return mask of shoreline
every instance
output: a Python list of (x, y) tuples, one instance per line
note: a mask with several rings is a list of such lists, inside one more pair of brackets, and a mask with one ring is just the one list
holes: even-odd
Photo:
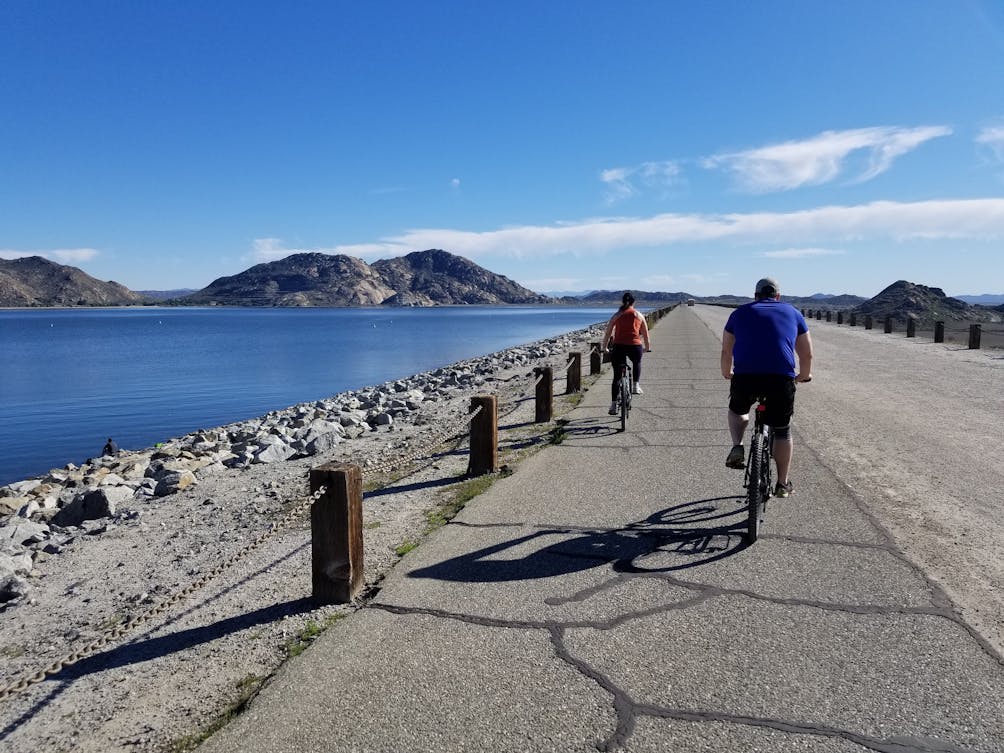
[[(534, 425), (533, 367), (555, 366), (556, 406), (564, 405), (560, 375), (569, 352), (581, 351), (587, 375), (589, 343), (601, 339), (602, 323), (409, 377), (270, 412), (251, 420), (186, 435), (138, 453), (125, 453), (67, 473), (74, 478), (55, 493), (47, 474), (27, 494), (39, 506), (30, 516), (4, 515), (0, 525), (0, 586), (9, 588), (0, 606), (0, 689), (101, 636), (111, 626), (140, 615), (233, 555), (306, 499), (309, 468), (329, 461), (358, 463), (375, 490), (365, 494), (364, 569), (367, 588), (377, 587), (384, 573), (430, 530), (430, 520), (453, 503), (466, 482), (467, 453), (436, 432), (466, 423), (471, 395), (493, 393), (506, 403), (500, 449), (510, 461), (545, 441), (548, 424)], [(40, 683), (0, 701), (0, 739), (13, 750), (162, 751), (213, 723), (246, 693), (255, 691), (321, 627), (358, 608), (354, 605), (316, 607), (310, 603), (309, 521), (299, 520), (164, 616)], [(315, 411), (335, 412), (349, 414), (349, 435), (324, 446), (338, 430), (319, 432)], [(373, 467), (403, 456), (425, 444), (420, 461), (390, 475)], [(281, 455), (303, 441), (315, 442), (316, 454)], [(58, 500), (55, 508), (45, 506), (46, 496)]]

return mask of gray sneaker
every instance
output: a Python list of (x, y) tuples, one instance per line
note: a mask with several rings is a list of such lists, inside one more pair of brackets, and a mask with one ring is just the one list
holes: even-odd
[(735, 469), (745, 469), (745, 464), (744, 449), (742, 445), (735, 445), (730, 451), (725, 462), (727, 467)]
[(775, 487), (774, 492), (774, 497), (787, 498), (793, 492), (793, 485), (790, 480), (787, 482), (778, 482)]

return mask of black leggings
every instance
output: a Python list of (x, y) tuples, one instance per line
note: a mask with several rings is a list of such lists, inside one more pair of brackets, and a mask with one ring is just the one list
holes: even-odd
[(644, 350), (642, 345), (631, 345), (613, 344), (611, 351), (611, 362), (613, 366), (613, 380), (611, 388), (611, 400), (616, 401), (619, 395), (618, 381), (623, 366), (629, 358), (633, 369), (633, 380), (636, 384), (640, 380), (642, 355)]

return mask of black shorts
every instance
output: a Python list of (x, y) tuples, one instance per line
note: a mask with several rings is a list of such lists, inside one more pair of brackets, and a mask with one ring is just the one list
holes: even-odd
[(729, 408), (732, 412), (741, 415), (747, 414), (754, 403), (761, 397), (766, 398), (766, 409), (765, 422), (772, 427), (784, 427), (789, 425), (794, 411), (794, 401), (796, 389), (794, 378), (786, 375), (770, 374), (733, 374), (731, 381)]

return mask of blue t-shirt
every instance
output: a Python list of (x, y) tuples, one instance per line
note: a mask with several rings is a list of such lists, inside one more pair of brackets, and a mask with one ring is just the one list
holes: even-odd
[(793, 377), (797, 375), (795, 359), (795, 341), (798, 336), (808, 331), (808, 326), (800, 311), (788, 303), (774, 300), (763, 300), (745, 304), (734, 310), (725, 325), (725, 331), (735, 336), (736, 340), (733, 350), (734, 374), (783, 374)]

